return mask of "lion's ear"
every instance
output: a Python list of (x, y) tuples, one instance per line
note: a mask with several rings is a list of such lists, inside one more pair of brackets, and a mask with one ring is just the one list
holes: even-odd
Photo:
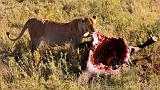
[(95, 19), (98, 17), (94, 16), (91, 18)]

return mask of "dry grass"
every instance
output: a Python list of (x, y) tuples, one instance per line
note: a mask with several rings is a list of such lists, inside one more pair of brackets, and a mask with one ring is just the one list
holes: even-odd
[[(107, 80), (101, 79), (97, 81), (91, 83), (90, 85), (86, 84), (82, 85), (77, 82), (76, 75), (72, 73), (79, 72), (80, 67), (76, 57), (73, 57), (72, 52), (68, 48), (64, 50), (63, 47), (50, 47), (43, 45), (39, 48), (40, 55), (36, 53), (36, 58), (33, 60), (32, 56), (30, 52), (29, 37), (27, 33), (20, 40), (16, 42), (12, 42), (7, 38), (6, 33), (7, 31), (11, 32), (13, 37), (17, 36), (25, 23), (28, 19), (33, 17), (52, 20), (56, 21), (65, 22), (69, 21), (78, 17), (96, 15), (98, 18), (98, 22), (97, 26), (99, 31), (103, 34), (109, 37), (115, 37), (119, 36), (124, 38), (127, 44), (131, 45), (135, 45), (143, 43), (150, 36), (154, 35), (160, 37), (160, 0), (84, 0), (31, 0), (1, 0), (0, 3), (0, 61), (1, 75), (0, 73), (1, 78), (0, 79), (1, 85), (0, 89), (4, 90), (13, 89), (32, 89), (41, 90), (45, 89), (62, 90), (111, 90), (129, 90), (160, 90), (159, 82), (160, 84), (160, 75), (153, 70), (147, 69), (151, 72), (144, 71), (142, 66), (139, 64), (129, 70), (124, 72), (124, 76), (123, 85), (122, 85), (119, 77), (115, 76), (111, 77), (111, 80)], [(159, 41), (154, 44), (146, 48), (137, 54), (133, 55), (132, 60), (136, 59), (142, 61), (149, 60), (151, 65), (154, 69), (158, 70), (160, 66), (160, 43)], [(34, 67), (33, 62), (35, 60), (35, 62), (39, 63), (38, 67)], [(67, 63), (69, 60), (72, 64)]]

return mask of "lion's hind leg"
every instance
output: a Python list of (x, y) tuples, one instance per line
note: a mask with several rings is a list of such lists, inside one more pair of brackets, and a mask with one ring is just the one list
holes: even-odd
[(40, 39), (42, 38), (37, 38), (33, 37), (35, 38), (31, 37), (31, 53), (33, 56), (35, 51), (36, 51), (40, 44), (42, 40)]
[(36, 62), (37, 63), (40, 61), (38, 59), (40, 58), (36, 58), (37, 56), (38, 55), (39, 56), (36, 52), (35, 54), (35, 52), (39, 46), (42, 40), (39, 38), (31, 38), (31, 52), (33, 60), (33, 65), (36, 66), (37, 66)]

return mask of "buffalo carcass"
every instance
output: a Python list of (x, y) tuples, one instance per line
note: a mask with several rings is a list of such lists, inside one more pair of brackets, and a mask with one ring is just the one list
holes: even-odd
[(123, 38), (109, 38), (100, 34), (100, 33), (96, 31), (92, 35), (93, 40), (89, 42), (85, 42), (80, 45), (80, 47), (87, 47), (87, 50), (85, 50), (89, 53), (85, 55), (89, 55), (88, 56), (87, 58), (82, 60), (82, 64), (81, 64), (83, 72), (82, 73), (79, 77), (80, 82), (82, 78), (82, 76), (86, 76), (89, 78), (91, 78), (97, 75), (98, 74), (102, 74), (106, 76), (111, 74), (116, 75), (118, 72), (119, 71), (118, 68), (124, 66), (122, 65), (127, 64), (127, 66), (132, 66), (132, 61), (131, 63), (130, 57), (132, 54), (137, 52), (145, 47), (150, 45), (157, 41), (157, 39), (156, 37), (152, 37), (147, 40), (144, 44), (136, 46), (129, 46), (124, 42)]

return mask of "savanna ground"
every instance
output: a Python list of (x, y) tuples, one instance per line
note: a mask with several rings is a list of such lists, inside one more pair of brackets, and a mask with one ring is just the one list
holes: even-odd
[[(34, 17), (38, 18), (51, 20), (61, 22), (67, 22), (79, 17), (86, 16), (90, 16), (97, 15), (97, 27), (100, 32), (108, 37), (123, 37), (128, 45), (132, 45), (135, 46), (144, 42), (149, 37), (153, 35), (160, 37), (160, 0), (0, 0), (0, 72), (0, 85), (1, 83), (0, 90), (16, 89), (20, 90), (25, 89), (33, 90), (31, 89), (42, 90), (46, 89), (59, 90), (117, 90), (160, 90), (160, 43), (159, 41), (137, 53), (132, 56), (132, 60), (137, 60), (139, 61), (135, 66), (128, 70), (124, 72), (123, 81), (123, 85), (119, 76), (112, 76), (110, 80), (99, 79), (98, 81), (93, 81), (90, 85), (86, 84), (80, 85), (77, 81), (76, 75), (72, 72), (76, 72), (80, 69), (79, 62), (72, 54), (70, 50), (67, 45), (63, 47), (50, 47), (43, 44), (39, 49), (39, 54), (36, 54), (34, 60), (30, 52), (30, 43), (28, 42), (30, 39), (27, 32), (19, 41), (15, 42), (10, 41), (7, 37), (6, 34), (8, 31), (12, 33), (12, 37), (16, 37), (20, 32), (23, 26), (27, 20)], [(31, 63), (34, 61), (40, 63), (37, 68)], [(68, 61), (72, 62), (72, 64), (67, 64)]]

